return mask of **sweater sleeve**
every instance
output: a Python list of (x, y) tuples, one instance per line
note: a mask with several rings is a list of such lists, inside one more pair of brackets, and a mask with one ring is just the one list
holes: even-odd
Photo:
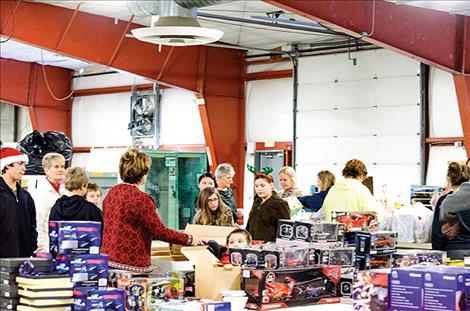
[(470, 210), (470, 182), (466, 182), (461, 185), (460, 190), (456, 191), (453, 193), (448, 195), (442, 203), (440, 213), (440, 221), (445, 223), (455, 218), (455, 215), (461, 211)]
[(185, 245), (189, 244), (191, 242), (192, 238), (187, 234), (180, 232), (174, 230), (165, 226), (157, 213), (155, 205), (152, 199), (146, 196), (140, 204), (139, 219), (142, 225), (152, 238), (154, 240), (159, 240), (170, 243)]

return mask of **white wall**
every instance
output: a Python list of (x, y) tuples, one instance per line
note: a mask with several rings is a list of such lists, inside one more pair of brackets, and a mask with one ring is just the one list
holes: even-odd
[[(0, 102), (0, 139), (4, 144), (8, 142), (16, 142), (21, 140), (28, 134), (32, 132), (32, 127), (28, 108), (24, 107), (17, 106), (18, 111), (17, 120), (15, 120), (15, 106), (4, 102)], [(14, 131), (15, 125), (17, 128), (17, 134), (18, 136), (16, 140), (14, 136)]]
[[(75, 147), (102, 147), (131, 146), (132, 140), (128, 127), (130, 120), (130, 114), (129, 110), (131, 93), (121, 93), (80, 97), (74, 98), (72, 110), (72, 137)], [(198, 109), (195, 101), (195, 93), (178, 89), (164, 89), (162, 94), (161, 113), (161, 137), (160, 144), (168, 145), (177, 144), (204, 144), (205, 142)], [(117, 163), (121, 154), (125, 149), (106, 148), (104, 149), (94, 149), (88, 154), (75, 154), (73, 158), (73, 165), (85, 166), (89, 171), (117, 172)], [(79, 89), (125, 85), (133, 84), (135, 79), (136, 83), (149, 83), (149, 81), (126, 76), (122, 74), (109, 74), (107, 75), (95, 76), (80, 78)]]
[[(430, 72), (430, 136), (434, 138), (445, 137), (461, 137), (463, 134), (455, 87), (453, 80), (452, 75), (439, 69), (432, 68)], [(431, 146), (428, 167), (427, 184), (432, 185), (444, 185), (447, 171), (448, 163), (452, 161), (466, 161), (466, 153), (464, 147), (444, 146)]]

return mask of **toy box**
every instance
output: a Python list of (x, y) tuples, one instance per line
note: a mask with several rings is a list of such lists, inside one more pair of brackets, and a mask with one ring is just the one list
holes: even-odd
[(334, 223), (323, 222), (319, 223), (314, 221), (296, 221), (294, 224), (294, 234), (293, 239), (298, 241), (315, 242), (319, 241), (332, 242), (336, 241), (341, 240), (344, 234), (344, 228), (342, 224)]
[(242, 266), (245, 260), (244, 255), (245, 248), (232, 248), (230, 249), (229, 250), (229, 255), (231, 264), (239, 266)]
[(353, 306), (354, 310), (363, 311), (388, 311), (388, 288), (390, 269), (382, 269), (380, 270), (374, 270), (358, 272), (356, 277), (356, 281), (353, 286), (353, 292), (352, 296), (353, 300)]
[(466, 311), (470, 310), (470, 303), (469, 299), (470, 287), (470, 272), (468, 269), (452, 267), (438, 266), (430, 266), (428, 267), (424, 267), (423, 278), (423, 305), (421, 310), (455, 310)]
[(118, 287), (124, 290), (126, 299), (125, 304), (126, 311), (141, 311), (146, 309), (147, 305), (147, 290), (149, 283), (149, 278), (132, 278), (128, 279), (126, 278), (122, 278), (118, 280)]
[(74, 304), (72, 308), (73, 311), (86, 311), (87, 309), (87, 305), (88, 291), (90, 290), (99, 289), (96, 287), (77, 287), (73, 289), (73, 292)]
[(389, 285), (389, 306), (390, 310), (402, 311), (409, 310), (422, 310), (422, 303), (423, 297), (422, 292), (424, 271), (421, 269), (411, 268), (395, 268), (391, 270)]
[(59, 254), (69, 255), (72, 254), (99, 254), (101, 243), (101, 223), (97, 222), (79, 221), (49, 221), (50, 252), (54, 258)]
[(184, 288), (183, 287), (183, 291), (184, 297), (194, 297), (195, 295), (195, 271), (173, 271), (175, 272), (170, 272), (166, 273), (166, 278), (171, 278), (182, 279)]
[(337, 212), (333, 211), (331, 214), (332, 221), (344, 224), (345, 228), (344, 228), (346, 232), (360, 231), (365, 230), (369, 231), (373, 231), (377, 230), (377, 224), (378, 224), (376, 212)]
[(289, 269), (243, 270), (243, 275), (242, 286), (248, 297), (247, 308), (269, 308), (274, 306), (281, 307), (300, 305), (308, 303), (328, 303), (339, 302), (339, 297), (336, 297), (337, 293), (337, 286), (341, 275), (339, 266), (325, 267), (316, 266), (316, 267)]
[(169, 299), (182, 299), (184, 296), (184, 283), (182, 278), (156, 278), (149, 281), (147, 288), (147, 293), (146, 297), (147, 301), (147, 308), (152, 309), (157, 307), (162, 300)]
[(341, 277), (339, 281), (339, 284), (337, 288), (337, 294), (339, 297), (352, 298), (353, 287), (354, 281), (354, 271), (355, 271), (353, 267), (342, 267), (341, 270)]
[(279, 220), (278, 221), (277, 234), (277, 238), (287, 240), (292, 240), (294, 237), (294, 223), (296, 223), (292, 220), (286, 219), (281, 219)]
[(420, 265), (440, 265), (445, 263), (446, 257), (446, 251), (430, 250), (399, 250), (393, 254), (393, 267), (405, 267), (419, 264)]
[(392, 253), (386, 253), (382, 254), (369, 254), (365, 255), (355, 254), (355, 261), (354, 265), (356, 269), (361, 270), (379, 269), (386, 268), (392, 268)]
[(354, 248), (318, 248), (314, 250), (314, 259), (313, 264), (327, 265), (331, 266), (332, 265), (343, 266), (341, 267), (348, 266), (354, 266)]
[(108, 279), (108, 255), (78, 255), (70, 260), (70, 275), (75, 287), (106, 286)]
[(87, 300), (87, 311), (99, 311), (103, 310), (110, 311), (125, 311), (125, 295), (124, 290), (120, 289), (104, 289), (98, 290), (89, 290)]
[(356, 248), (355, 252), (360, 255), (375, 254), (381, 253), (394, 252), (396, 248), (397, 232), (387, 231), (378, 231), (374, 232), (356, 232)]

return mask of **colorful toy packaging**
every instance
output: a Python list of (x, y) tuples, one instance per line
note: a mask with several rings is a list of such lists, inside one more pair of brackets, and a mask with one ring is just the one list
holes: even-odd
[(363, 231), (364, 230), (369, 231), (373, 231), (377, 230), (378, 221), (377, 220), (377, 216), (376, 212), (338, 212), (334, 211), (331, 213), (332, 221), (344, 224), (345, 228), (345, 232)]
[(397, 232), (387, 231), (377, 231), (375, 232), (360, 232), (356, 233), (356, 254), (360, 255), (377, 254), (390, 252), (394, 252), (396, 248)]
[(87, 303), (86, 309), (90, 311), (97, 311), (101, 310), (112, 311), (125, 311), (125, 292), (121, 289), (96, 289), (88, 291)]
[(49, 221), (50, 252), (54, 258), (59, 254), (63, 255), (80, 254), (99, 254), (101, 243), (101, 223), (97, 222), (77, 221)]
[(147, 306), (146, 301), (147, 303), (147, 290), (149, 283), (149, 278), (134, 278), (130, 279), (122, 278), (118, 280), (118, 287), (125, 290), (126, 296), (126, 311), (143, 311)]
[(353, 286), (353, 291), (352, 295), (353, 301), (353, 309), (359, 311), (388, 311), (388, 288), (390, 269), (382, 269), (380, 270), (374, 270), (357, 272), (356, 281)]
[(106, 286), (108, 281), (108, 255), (78, 255), (70, 260), (70, 274), (75, 287), (88, 287), (92, 286), (96, 287), (101, 286)]
[(422, 268), (418, 269), (410, 267), (411, 268), (396, 268), (392, 269), (390, 277), (390, 293), (389, 291), (390, 298), (389, 300), (390, 310), (404, 311), (407, 310), (422, 310), (422, 303), (423, 297), (422, 293), (423, 283), (423, 277), (424, 273)]
[(446, 251), (430, 250), (399, 250), (393, 254), (393, 267), (404, 267), (416, 265), (441, 265), (445, 263), (446, 259)]
[(169, 299), (183, 299), (184, 295), (184, 284), (183, 279), (179, 278), (157, 278), (149, 281), (147, 289), (147, 307), (151, 309), (157, 307), (162, 300)]
[(341, 276), (340, 267), (336, 266), (328, 267), (318, 267), (314, 267), (290, 269), (243, 270), (243, 275), (242, 286), (248, 296), (247, 308), (269, 308), (275, 306), (285, 307), (299, 305), (307, 303), (332, 303), (339, 302), (339, 297), (337, 297), (337, 286)]

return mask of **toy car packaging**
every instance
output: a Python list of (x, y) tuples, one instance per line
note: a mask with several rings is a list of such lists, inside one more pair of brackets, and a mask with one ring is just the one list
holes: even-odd
[(124, 290), (120, 289), (105, 289), (95, 290), (97, 289), (88, 291), (87, 304), (87, 310), (92, 311), (99, 311), (103, 310), (110, 311), (125, 311), (125, 295)]
[(294, 221), (289, 219), (281, 219), (279, 220), (278, 221), (277, 234), (277, 238), (287, 240), (292, 240), (294, 237)]
[(245, 260), (245, 255), (244, 257), (245, 252), (245, 248), (243, 247), (239, 248), (230, 248), (229, 251), (230, 263), (233, 265), (242, 266)]
[(354, 248), (318, 248), (313, 251), (315, 252), (313, 264), (326, 265), (335, 265), (343, 267), (352, 266), (354, 265)]
[(397, 232), (387, 231), (378, 231), (374, 232), (356, 232), (356, 254), (362, 255), (384, 253), (395, 252), (397, 236)]
[(381, 269), (379, 270), (374, 270), (358, 272), (353, 288), (352, 299), (353, 297), (353, 309), (359, 311), (388, 311), (388, 288), (390, 269)]
[(149, 281), (147, 288), (147, 307), (151, 309), (156, 308), (161, 301), (167, 299), (183, 299), (184, 295), (184, 283), (182, 278), (157, 278)]
[(337, 297), (337, 287), (341, 274), (339, 266), (323, 267), (317, 266), (315, 267), (289, 269), (243, 270), (243, 274), (242, 286), (248, 297), (247, 307), (251, 309), (268, 309), (275, 306), (278, 308), (305, 304), (310, 303), (332, 303), (339, 302), (341, 298)]
[(97, 289), (99, 288), (87, 287), (77, 287), (73, 289), (73, 293), (74, 303), (72, 310), (75, 311), (86, 311), (87, 309), (87, 303), (88, 291), (90, 290)]
[(361, 231), (365, 230), (368, 231), (373, 231), (377, 230), (378, 221), (376, 212), (341, 212), (333, 211), (331, 214), (332, 221), (344, 224), (346, 232)]
[(99, 254), (101, 243), (101, 223), (97, 222), (79, 221), (49, 221), (50, 252), (54, 258), (59, 254), (69, 255), (72, 254)]
[(355, 254), (355, 263), (354, 265), (356, 269), (361, 270), (379, 269), (386, 268), (391, 268), (392, 264), (392, 253), (387, 253), (383, 254), (369, 254), (365, 255)]
[(437, 250), (399, 250), (393, 254), (393, 267), (404, 267), (416, 265), (442, 265), (446, 260), (446, 252)]
[(106, 286), (108, 281), (108, 255), (76, 255), (70, 262), (70, 275), (75, 286), (73, 287)]
[(147, 290), (149, 283), (149, 278), (132, 278), (128, 279), (126, 278), (122, 278), (118, 280), (118, 287), (125, 290), (126, 296), (126, 311), (142, 311), (146, 309), (147, 305)]
[(297, 241), (314, 242), (332, 242), (336, 241), (341, 240), (344, 234), (344, 230), (343, 226), (337, 223), (320, 222), (305, 220), (307, 221), (296, 221), (294, 224), (294, 234), (293, 239)]

